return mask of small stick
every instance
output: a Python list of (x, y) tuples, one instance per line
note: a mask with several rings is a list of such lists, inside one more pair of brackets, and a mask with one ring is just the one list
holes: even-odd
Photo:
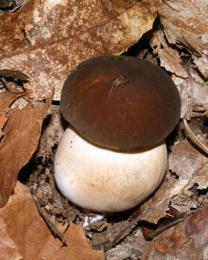
[(184, 117), (183, 122), (187, 135), (194, 144), (198, 147), (205, 153), (206, 153), (207, 156), (208, 154), (208, 147), (201, 142), (196, 136), (190, 127), (186, 119)]
[(111, 247), (114, 247), (121, 242), (129, 235), (131, 234), (138, 224), (138, 221), (137, 220), (133, 220), (128, 224), (127, 225), (127, 226), (119, 232), (119, 233), (113, 240), (111, 244)]
[[(134, 219), (117, 235), (108, 247), (107, 250), (114, 247), (126, 238), (136, 227), (139, 223), (140, 222), (136, 219)], [(192, 211), (180, 217), (179, 217), (176, 219), (166, 224), (165, 224), (154, 231), (145, 239), (150, 240), (151, 240), (166, 230), (179, 223), (185, 220), (186, 218)]]
[(33, 193), (32, 196), (34, 200), (37, 207), (38, 211), (40, 215), (48, 226), (53, 235), (59, 239), (63, 244), (65, 246), (67, 246), (67, 242), (64, 237), (63, 235), (57, 228), (53, 223), (48, 217), (47, 215), (41, 207), (38, 202), (35, 196), (34, 195)]
[(147, 236), (146, 238), (147, 240), (151, 240), (166, 230), (179, 223), (183, 221), (189, 216), (191, 212), (190, 212), (186, 214), (166, 224), (165, 224), (162, 226), (158, 228)]

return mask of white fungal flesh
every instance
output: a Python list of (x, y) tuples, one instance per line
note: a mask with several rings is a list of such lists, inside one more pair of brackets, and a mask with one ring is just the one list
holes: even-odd
[(72, 130), (67, 128), (60, 142), (56, 153), (54, 171), (55, 169), (55, 179), (58, 187), (65, 197), (74, 203), (84, 208), (100, 212), (116, 212), (125, 210), (134, 207), (150, 195), (159, 185), (166, 171), (167, 165), (167, 151), (165, 143), (145, 152), (135, 153), (121, 153), (108, 150), (95, 146), (83, 139)]

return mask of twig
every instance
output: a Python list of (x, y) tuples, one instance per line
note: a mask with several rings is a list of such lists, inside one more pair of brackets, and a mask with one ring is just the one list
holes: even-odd
[(205, 153), (206, 153), (207, 156), (208, 154), (208, 147), (201, 142), (196, 136), (190, 127), (186, 119), (184, 117), (183, 122), (187, 136), (189, 137), (191, 141)]
[[(139, 221), (138, 219), (134, 219), (123, 229), (122, 229), (119, 233), (114, 239), (108, 246), (107, 250), (114, 247), (124, 240), (128, 235), (132, 233), (139, 223)], [(158, 228), (154, 231), (147, 237), (146, 238), (147, 240), (151, 240), (166, 230), (179, 223), (185, 220), (192, 212), (191, 210), (190, 212), (184, 215), (184, 214), (176, 219)]]
[(113, 240), (111, 244), (111, 247), (114, 247), (121, 242), (129, 235), (131, 234), (138, 224), (138, 221), (137, 220), (133, 220), (128, 224), (127, 225), (127, 226), (119, 232), (119, 233)]
[(41, 207), (38, 202), (34, 194), (32, 194), (32, 196), (34, 200), (37, 207), (38, 211), (40, 215), (48, 226), (53, 235), (59, 239), (63, 244), (65, 246), (67, 246), (67, 242), (64, 237), (64, 236), (57, 228), (53, 223), (48, 217), (47, 215)]
[(105, 252), (106, 251), (114, 247), (120, 243), (129, 235), (130, 235), (137, 226), (139, 222), (137, 219), (135, 219), (133, 220), (122, 229), (118, 234), (119, 235), (116, 235), (112, 242), (107, 243), (107, 245), (103, 248), (105, 248)]
[(147, 240), (151, 240), (166, 230), (179, 223), (184, 221), (190, 214), (191, 213), (193, 212), (191, 210), (190, 212), (166, 224), (165, 224), (162, 226), (153, 231), (146, 237)]

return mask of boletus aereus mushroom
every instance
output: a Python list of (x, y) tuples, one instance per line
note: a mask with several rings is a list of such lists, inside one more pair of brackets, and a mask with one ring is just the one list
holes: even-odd
[(61, 112), (64, 118), (69, 122), (69, 126), (66, 130), (59, 144), (55, 158), (55, 180), (60, 191), (71, 201), (79, 206), (100, 212), (114, 212), (126, 210), (135, 206), (148, 197), (160, 185), (167, 168), (167, 152), (165, 140), (177, 124), (180, 114), (180, 97), (176, 87), (168, 74), (159, 67), (148, 62), (134, 57), (120, 56), (101, 56), (83, 62), (69, 75), (64, 84), (61, 95)]

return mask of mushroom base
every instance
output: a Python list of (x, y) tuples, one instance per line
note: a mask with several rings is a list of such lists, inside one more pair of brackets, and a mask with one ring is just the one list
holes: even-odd
[(167, 151), (165, 143), (144, 152), (134, 153), (124, 153), (116, 152), (97, 147), (88, 142), (75, 133), (72, 129), (68, 128), (63, 135), (58, 147), (55, 158), (55, 163), (54, 167), (55, 173), (55, 179), (58, 187), (65, 197), (81, 207), (93, 210), (99, 212), (117, 212), (129, 209), (137, 205), (147, 198), (159, 185), (162, 180), (167, 168)]

